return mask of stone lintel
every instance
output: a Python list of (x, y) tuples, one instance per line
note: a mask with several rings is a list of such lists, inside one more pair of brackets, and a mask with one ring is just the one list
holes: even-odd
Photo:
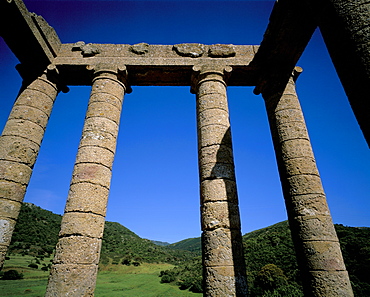
[(250, 65), (258, 71), (259, 81), (256, 85), (255, 94), (261, 93), (266, 85), (279, 91), (284, 89), (295, 66), (301, 55), (308, 43), (317, 26), (310, 9), (305, 1), (285, 0), (280, 0), (275, 2), (273, 10), (270, 16), (269, 23), (260, 46), (253, 60)]
[(0, 34), (11, 50), (22, 64), (33, 71), (32, 75), (39, 75), (39, 72), (45, 69), (53, 60), (56, 56), (59, 50), (61, 43), (55, 31), (42, 17), (28, 11), (22, 0), (15, 0), (11, 1), (0, 1)]
[[(133, 45), (125, 44), (90, 44), (86, 53), (86, 44), (83, 42), (77, 42), (74, 44), (63, 44), (57, 57), (53, 62), (57, 67), (64, 82), (68, 85), (91, 85), (91, 76), (86, 67), (90, 67), (101, 63), (108, 63), (120, 65), (125, 65), (127, 69), (129, 84), (133, 86), (143, 86), (147, 85), (162, 86), (190, 86), (191, 82), (192, 67), (195, 65), (210, 64), (231, 66), (233, 70), (233, 74), (228, 83), (231, 86), (250, 86), (255, 84), (255, 78), (254, 71), (249, 65), (254, 56), (256, 50), (256, 46), (248, 45), (224, 45), (225, 49), (221, 47), (224, 52), (220, 52), (219, 56), (215, 56), (215, 51), (210, 51), (214, 45), (202, 45), (203, 53), (200, 57), (187, 56), (182, 53), (180, 55), (173, 45), (154, 45), (140, 44), (140, 52)], [(234, 55), (229, 55), (228, 48)], [(94, 53), (90, 50), (94, 48)]]

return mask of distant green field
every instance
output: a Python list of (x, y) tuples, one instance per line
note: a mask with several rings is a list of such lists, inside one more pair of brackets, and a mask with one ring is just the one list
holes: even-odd
[[(140, 266), (111, 265), (100, 267), (98, 275), (95, 293), (95, 297), (145, 297), (164, 297), (201, 296), (201, 294), (197, 294), (186, 291), (181, 291), (177, 287), (167, 284), (161, 284), (158, 275), (161, 270), (171, 269), (174, 265), (166, 264), (144, 264)], [(15, 269), (24, 274), (24, 280), (0, 280), (0, 296), (29, 296), (31, 297), (44, 296), (47, 284), (48, 272), (40, 270), (42, 263), (49, 264), (51, 260), (46, 258), (39, 264), (39, 269), (34, 269), (26, 267), (32, 262), (35, 262), (33, 257), (13, 255), (5, 263), (3, 271), (11, 269)]]
[(194, 296), (192, 297), (203, 295), (201, 294), (197, 294), (187, 291), (182, 291), (177, 287), (167, 284), (161, 284), (158, 275), (161, 270), (171, 269), (174, 265), (166, 264), (144, 264), (138, 267), (119, 265), (111, 266), (111, 270), (100, 271), (98, 275), (97, 284), (95, 292), (95, 296), (102, 297), (120, 296), (121, 297), (131, 296), (140, 297), (161, 297)]

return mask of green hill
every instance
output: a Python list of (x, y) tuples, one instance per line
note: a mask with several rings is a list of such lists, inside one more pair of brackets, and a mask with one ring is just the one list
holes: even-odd
[(154, 244), (161, 246), (167, 246), (171, 244), (167, 242), (158, 241), (152, 240), (151, 240)]
[(134, 233), (118, 223), (110, 222), (106, 222), (103, 239), (101, 257), (101, 263), (106, 264), (110, 263), (115, 264), (127, 264), (136, 262), (157, 263), (165, 263), (178, 264), (191, 259), (196, 255), (188, 251), (172, 250), (165, 246), (160, 246), (147, 239), (143, 239)]
[(201, 254), (201, 238), (199, 237), (197, 238), (192, 238), (186, 239), (176, 243), (170, 244), (168, 247), (172, 249), (179, 250), (185, 250), (190, 251), (200, 256)]
[[(159, 246), (149, 240), (141, 238), (133, 232), (118, 223), (112, 222), (105, 222), (100, 264), (124, 264), (128, 265), (135, 262), (135, 264), (143, 262), (152, 263), (164, 263), (179, 264), (192, 258), (196, 255), (189, 251), (176, 250), (168, 248), (164, 246)], [(9, 248), (9, 253), (14, 253), (35, 256), (50, 256), (58, 240), (58, 236), (61, 220), (61, 216), (41, 208), (30, 203), (23, 203), (13, 235), (11, 244)]]
[[(249, 297), (260, 296), (273, 296), (296, 297), (303, 296), (301, 285), (299, 272), (288, 222), (284, 221), (265, 228), (248, 233), (243, 236), (244, 254), (247, 267), (247, 277), (249, 293)], [(361, 297), (366, 296), (370, 296), (370, 277), (368, 271), (370, 271), (370, 228), (347, 227), (342, 225), (335, 225), (340, 242), (345, 263), (350, 276), (355, 296)], [(194, 260), (171, 270), (162, 272), (162, 277), (166, 281), (177, 282), (181, 288), (186, 283), (187, 288), (198, 288), (202, 281), (200, 277), (201, 273), (200, 259), (195, 258)], [(200, 238), (196, 238), (182, 241), (170, 246), (196, 251), (200, 249)]]
[[(261, 272), (262, 268), (269, 264), (273, 264), (281, 268), (289, 283), (299, 288), (300, 284), (300, 279), (299, 272), (288, 222), (284, 221), (268, 227), (248, 233), (243, 236), (243, 240), (245, 249), (245, 257), (247, 266), (249, 287), (251, 291), (258, 286), (258, 276)], [(370, 269), (370, 228), (349, 227), (335, 224), (335, 227), (341, 246), (343, 256), (352, 284), (355, 296), (370, 296), (370, 277), (368, 272)], [(258, 288), (255, 292), (257, 297), (259, 292)]]
[(34, 256), (38, 255), (49, 256), (51, 255), (58, 240), (58, 235), (62, 217), (49, 211), (43, 209), (31, 203), (23, 203), (21, 209), (13, 234), (11, 244), (8, 251), (12, 253), (27, 254)]
[(300, 284), (299, 277), (299, 271), (289, 228), (287, 220), (265, 228), (250, 232), (243, 236), (244, 252), (247, 267), (249, 287), (253, 287), (253, 283), (262, 267), (269, 264), (273, 264), (281, 268), (289, 281)]

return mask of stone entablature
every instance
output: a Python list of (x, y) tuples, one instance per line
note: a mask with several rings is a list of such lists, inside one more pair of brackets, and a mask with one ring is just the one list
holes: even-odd
[[(85, 45), (81, 43), (79, 48), (75, 44), (62, 44), (58, 56), (54, 59), (53, 64), (57, 67), (64, 82), (68, 85), (90, 85), (92, 74), (86, 66), (108, 63), (126, 66), (128, 71), (128, 81), (131, 86), (143, 86), (147, 85), (156, 86), (189, 86), (193, 65), (211, 64), (232, 66), (233, 70), (233, 74), (228, 81), (228, 86), (254, 86), (257, 76), (254, 68), (249, 66), (259, 46), (251, 45), (202, 45), (204, 52), (203, 56), (195, 57), (190, 57), (179, 54), (174, 45), (147, 45), (140, 44), (140, 50), (144, 53), (138, 54), (139, 49), (133, 52), (132, 48), (139, 45), (119, 44), (89, 44), (100, 52), (93, 55), (86, 55), (83, 50)], [(215, 49), (224, 50), (226, 57), (220, 53), (220, 57), (214, 57)], [(234, 56), (227, 56), (227, 49), (229, 48), (234, 52)]]

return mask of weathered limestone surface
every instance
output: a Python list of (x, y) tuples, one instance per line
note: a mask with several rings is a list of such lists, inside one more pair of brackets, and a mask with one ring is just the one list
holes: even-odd
[(201, 198), (201, 220), (204, 274), (204, 296), (247, 296), (245, 266), (243, 253), (239, 211), (236, 187), (230, 128), (226, 90), (226, 78), (231, 71), (231, 67), (218, 64), (192, 68), (195, 72), (193, 79), (192, 92), (196, 93), (197, 108), (198, 143)]
[[(81, 296), (85, 297), (90, 296), (94, 296), (95, 282), (96, 274), (97, 276), (98, 265), (94, 264), (87, 265), (85, 264), (60, 264), (52, 266), (50, 273), (51, 276), (59, 275), (59, 279), (58, 280), (54, 277), (49, 278), (48, 286), (46, 296)], [(52, 294), (49, 292), (53, 292)]]
[(258, 79), (254, 93), (260, 94), (265, 86), (278, 85), (284, 87), (287, 83), (292, 72), (309, 41), (317, 26), (312, 13), (306, 0), (301, 1), (291, 0), (280, 0), (275, 2), (274, 6), (269, 18), (269, 23), (264, 34), (263, 39), (257, 52), (250, 65), (255, 69)]
[(57, 84), (50, 78), (51, 74), (46, 73), (35, 80), (25, 87), (18, 97), (14, 105), (0, 139), (0, 268), (2, 267), (8, 246), (9, 246), (14, 228), (25, 193), (31, 176), (32, 170), (36, 160), (52, 108), (58, 92)]
[(54, 62), (67, 84), (72, 85), (89, 85), (91, 78), (91, 74), (86, 68), (91, 62), (91, 58), (96, 63), (114, 63), (126, 65), (128, 72), (128, 80), (131, 86), (191, 86), (192, 66), (208, 63), (212, 60), (218, 63), (223, 63), (233, 67), (233, 74), (229, 80), (228, 85), (254, 85), (257, 77), (254, 70), (248, 65), (253, 58), (258, 46), (248, 45), (210, 45), (187, 43), (174, 45), (155, 45), (143, 43), (133, 45), (127, 44), (91, 44), (100, 51), (92, 56), (86, 56), (84, 49), (80, 42), (78, 47), (76, 44), (62, 44), (59, 53)]
[(93, 296), (99, 259), (105, 219), (106, 207), (110, 186), (111, 172), (115, 150), (123, 98), (126, 88), (124, 68), (119, 68), (113, 64), (100, 64), (94, 67), (94, 79), (84, 126), (75, 164), (68, 198), (59, 234), (60, 238), (56, 247), (56, 253), (50, 275), (46, 296)]
[(337, 236), (334, 228), (317, 168), (303, 116), (296, 92), (292, 76), (282, 94), (273, 89), (265, 89), (263, 96), (265, 100), (282, 185), (290, 226), (303, 281), (305, 296), (319, 296), (323, 297), (340, 296), (353, 296), (352, 290), (342, 256)]

